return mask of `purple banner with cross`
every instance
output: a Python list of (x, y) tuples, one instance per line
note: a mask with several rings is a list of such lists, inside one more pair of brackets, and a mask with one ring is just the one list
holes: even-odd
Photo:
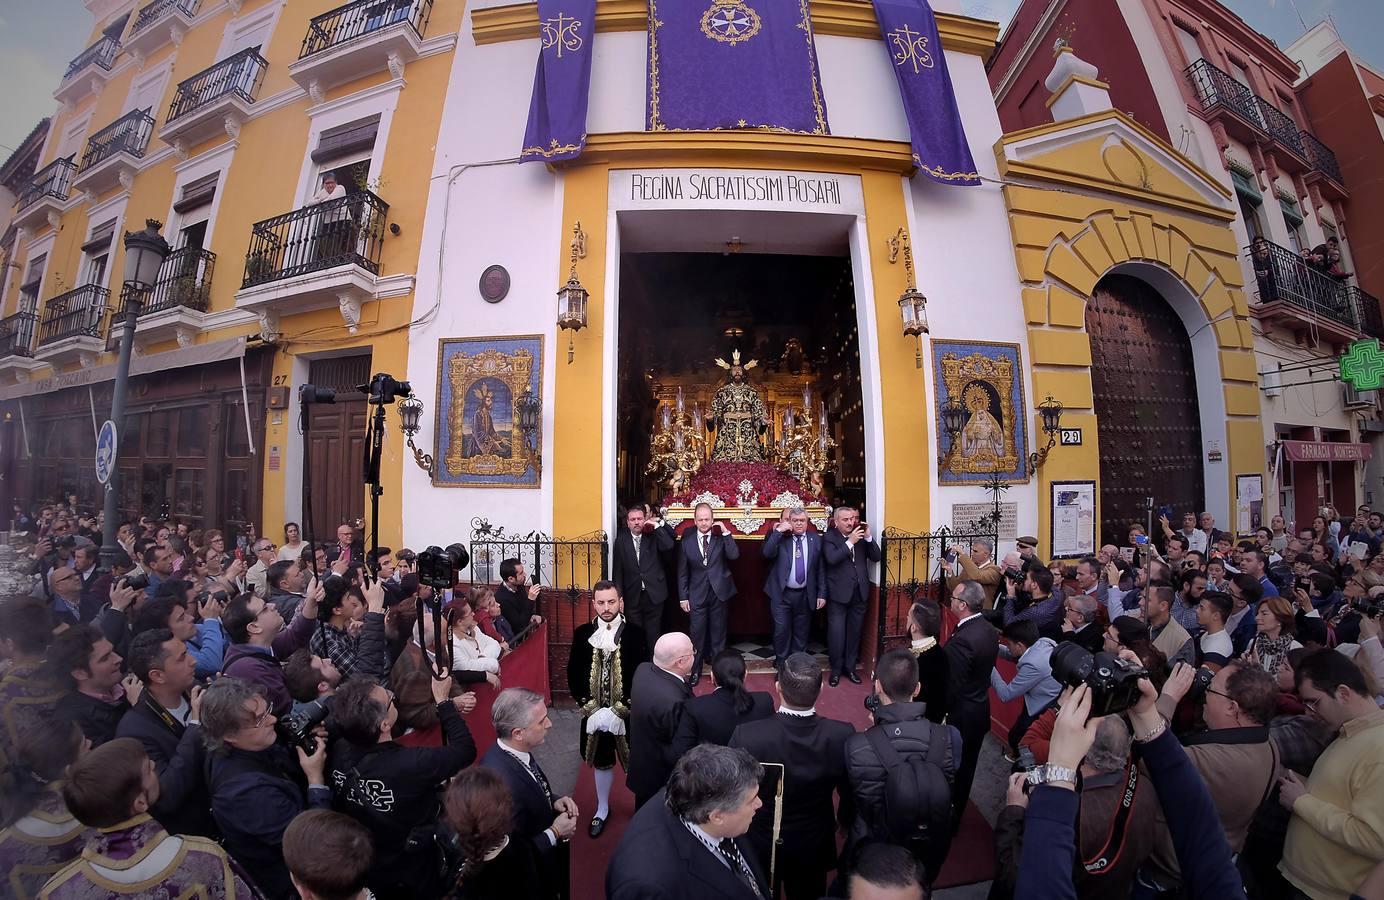
[(650, 131), (746, 129), (811, 134), (829, 134), (827, 115), (820, 82), (808, 0), (649, 0), (647, 126)]
[(962, 125), (934, 14), (927, 0), (872, 0), (883, 39), (894, 69), (910, 130), (913, 160), (919, 171), (939, 183), (958, 185), (979, 185), (980, 180)]
[(540, 46), (521, 160), (551, 162), (574, 158), (580, 154), (586, 143), (586, 126), (595, 24), (595, 0), (538, 0)]

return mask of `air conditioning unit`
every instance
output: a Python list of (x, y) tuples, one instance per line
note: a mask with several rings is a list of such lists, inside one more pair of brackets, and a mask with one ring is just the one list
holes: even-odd
[(1282, 393), (1282, 374), (1280, 369), (1273, 369), (1259, 373), (1262, 394), (1266, 398), (1278, 398)]
[(1367, 409), (1375, 408), (1378, 403), (1378, 390), (1358, 391), (1351, 384), (1342, 382), (1343, 398), (1343, 407), (1348, 410)]

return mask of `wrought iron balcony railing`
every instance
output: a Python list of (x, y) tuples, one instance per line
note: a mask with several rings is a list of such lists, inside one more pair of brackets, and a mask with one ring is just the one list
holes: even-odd
[(167, 117), (168, 124), (223, 97), (234, 95), (252, 104), (268, 64), (255, 48), (248, 48), (223, 60), (182, 82), (178, 86)]
[(32, 357), (37, 316), (34, 312), (20, 312), (0, 320), (0, 358), (19, 357)]
[(1255, 97), (1266, 130), (1272, 139), (1278, 142), (1302, 159), (1307, 159), (1307, 153), (1300, 139), (1300, 132), (1295, 121), (1288, 115), (1261, 98)]
[(200, 0), (153, 0), (140, 10), (131, 31), (132, 35), (138, 34), (144, 29), (157, 22), (176, 9), (180, 9), (189, 16), (195, 15)]
[(1308, 159), (1314, 169), (1331, 179), (1338, 185), (1344, 186), (1344, 182), (1336, 156), (1333, 151), (1314, 136), (1307, 132), (1301, 132), (1300, 136)]
[(1341, 281), (1309, 265), (1298, 253), (1261, 239), (1246, 250), (1255, 271), (1258, 299), (1261, 304), (1283, 301), (1308, 312), (1330, 319), (1359, 330), (1362, 324), (1357, 302), (1351, 291), (1362, 293)]
[(141, 315), (179, 307), (202, 312), (207, 311), (216, 255), (210, 251), (194, 247), (185, 247), (170, 254), (161, 267), (158, 279), (141, 308)]
[(424, 35), (432, 7), (432, 0), (357, 0), (312, 18), (298, 58), (303, 59), (316, 53), (338, 46), (399, 22), (408, 22), (420, 38)]
[(151, 109), (131, 111), (89, 138), (80, 168), (84, 171), (113, 156), (117, 153), (123, 152), (135, 158), (142, 158), (150, 140), (154, 123)]
[(1356, 286), (1350, 285), (1345, 288), (1349, 300), (1358, 318), (1360, 330), (1368, 336), (1384, 339), (1384, 316), (1381, 312), (1380, 302), (1377, 298)]
[(55, 160), (35, 174), (29, 186), (21, 195), (17, 206), (21, 211), (47, 196), (62, 201), (68, 200), (72, 180), (77, 168), (73, 157)]
[(378, 275), (388, 204), (371, 192), (365, 190), (303, 208), (254, 224), (241, 287), (245, 288), (343, 265), (355, 265)]
[(120, 45), (118, 41), (108, 36), (104, 36), (99, 40), (89, 47), (71, 61), (63, 77), (64, 82), (89, 65), (94, 63), (103, 69), (109, 70), (112, 66)]
[(68, 338), (84, 336), (102, 338), (109, 305), (110, 290), (96, 285), (85, 285), (51, 299), (44, 305), (38, 331), (40, 347)]
[(1219, 108), (1228, 110), (1255, 128), (1266, 131), (1265, 123), (1260, 113), (1258, 99), (1250, 89), (1219, 68), (1203, 59), (1192, 64), (1185, 71), (1204, 110)]

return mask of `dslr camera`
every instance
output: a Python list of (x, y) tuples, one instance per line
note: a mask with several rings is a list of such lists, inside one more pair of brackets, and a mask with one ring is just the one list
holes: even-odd
[(305, 707), (305, 711), (292, 713), (277, 720), (274, 727), (278, 738), (291, 748), (300, 748), (309, 756), (317, 751), (317, 738), (313, 733), (313, 729), (327, 718), (329, 711), (328, 703), (324, 701)]
[(368, 403), (375, 405), (390, 405), (397, 399), (401, 397), (406, 398), (412, 396), (411, 385), (406, 381), (400, 381), (385, 373), (377, 373), (372, 378), (369, 384), (359, 386), (358, 390), (368, 395)]
[(1215, 676), (1215, 672), (1205, 666), (1198, 668), (1193, 678), (1193, 682), (1188, 690), (1187, 696), (1193, 703), (1200, 705), (1205, 701), (1206, 695)]
[(469, 564), (469, 553), (461, 543), (453, 543), (444, 549), (437, 546), (431, 546), (417, 555), (417, 572), (419, 583), (440, 591), (452, 589), (456, 585), (460, 571)]
[(150, 584), (148, 575), (143, 572), (137, 572), (125, 576), (121, 579), (126, 587), (138, 592), (147, 590)]
[(1384, 601), (1377, 597), (1361, 597), (1350, 601), (1349, 607), (1368, 618), (1375, 618), (1380, 616), (1384, 611)]
[(1137, 703), (1141, 696), (1137, 680), (1148, 675), (1146, 668), (1121, 659), (1113, 654), (1103, 651), (1092, 653), (1073, 642), (1065, 642), (1058, 645), (1051, 655), (1052, 676), (1060, 683), (1074, 687), (1084, 683), (1091, 688), (1091, 717), (1097, 717), (1123, 712)]

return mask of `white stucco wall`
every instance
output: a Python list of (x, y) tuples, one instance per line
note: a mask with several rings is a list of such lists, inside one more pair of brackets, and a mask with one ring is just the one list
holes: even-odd
[[(412, 330), (408, 376), (429, 406), (418, 445), (431, 449), (434, 441), (438, 340), (445, 337), (544, 334), (544, 456), (551, 459), (554, 369), (566, 363), (566, 337), (555, 333), (553, 300), (562, 242), (562, 176), (538, 164), (459, 167), (517, 156), (525, 127), (538, 44), (536, 39), (475, 46), (466, 16), (454, 61), (438, 141), (415, 295), (415, 320), (437, 307), (430, 321)], [(932, 332), (945, 338), (1012, 342), (1021, 344), (1029, 425), (1033, 401), (1025, 327), (1006, 211), (997, 184), (968, 188), (940, 186), (919, 177), (905, 188), (920, 288), (928, 297)], [(907, 141), (908, 129), (885, 48), (881, 41), (822, 36), (817, 41), (823, 88), (833, 135)], [(432, 488), (417, 472), (404, 483), (404, 541), (412, 546), (469, 533), (471, 518), (483, 517), (512, 531), (551, 530), (552, 493), (546, 473), (541, 490)], [(646, 36), (641, 32), (599, 33), (594, 44), (588, 133), (644, 130)], [(993, 146), (1001, 131), (980, 59), (950, 52), (947, 56), (974, 158), (983, 174), (997, 177)], [(988, 500), (979, 488), (936, 488), (936, 439), (918, 451), (917, 471), (933, 479), (931, 520), (935, 526), (950, 522), (952, 504)], [(867, 235), (862, 226), (848, 232), (860, 299), (870, 296), (867, 241), (883, 241), (898, 223), (884, 223)], [(475, 288), (480, 272), (493, 262), (507, 266), (514, 281), (506, 300), (493, 306), (482, 301)], [(1012, 487), (1004, 499), (1020, 505), (1019, 533), (1037, 530), (1036, 487), (1032, 484)], [(862, 329), (862, 357), (877, 342), (907, 340), (896, 330)], [(931, 353), (924, 347), (927, 392), (918, 398), (919, 414), (932, 418)], [(867, 430), (878, 428), (873, 455), (883, 458), (878, 444), (889, 439), (868, 412), (877, 384), (866, 388)], [(866, 465), (872, 502), (882, 502), (882, 466)], [(606, 302), (618, 288), (618, 258), (612, 253), (606, 263)], [(615, 367), (605, 366), (607, 419), (613, 409)], [(613, 477), (605, 474), (605, 519), (613, 512)], [(480, 0), (476, 7), (499, 5), (498, 0)], [(874, 362), (862, 360), (867, 376)], [(613, 343), (603, 351), (614, 360)]]

